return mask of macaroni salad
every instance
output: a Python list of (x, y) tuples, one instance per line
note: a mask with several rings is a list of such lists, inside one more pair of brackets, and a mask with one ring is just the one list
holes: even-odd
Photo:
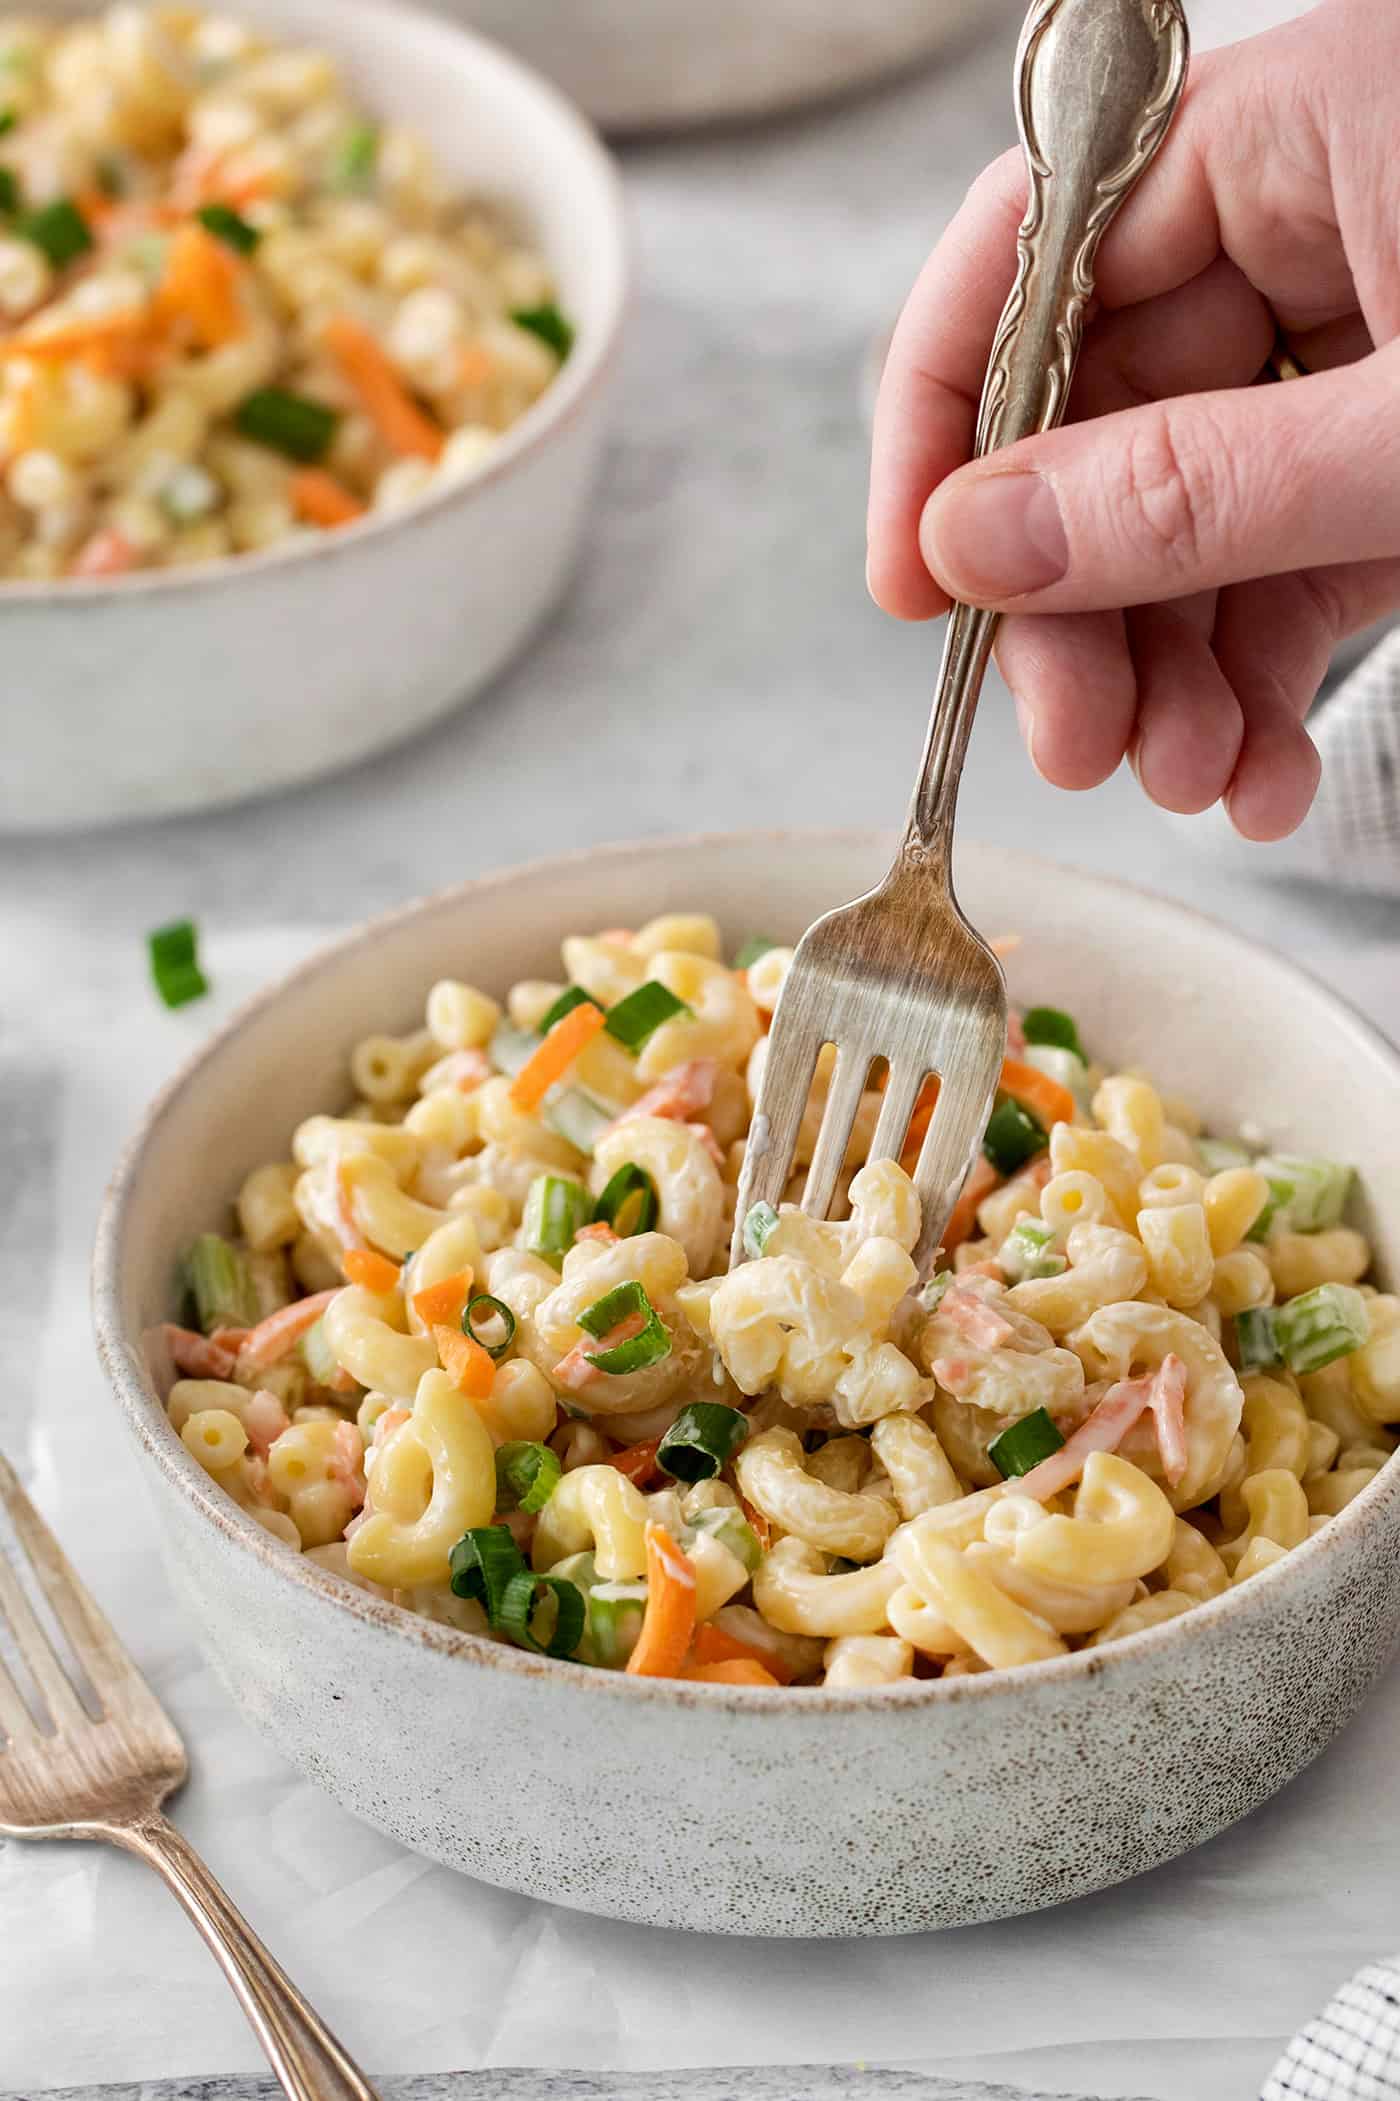
[[(1400, 1301), (1367, 1285), (1368, 1242), (1343, 1220), (1351, 1169), (1214, 1139), (1142, 1073), (1106, 1073), (1089, 1060), (1069, 1015), (1040, 1007), (1015, 1016), (997, 1106), (928, 1284), (914, 1271), (921, 1210), (908, 1172), (937, 1101), (928, 1083), (903, 1158), (862, 1164), (881, 1104), (878, 1070), (863, 1101), (832, 1223), (756, 1205), (742, 1225), (747, 1261), (727, 1272), (738, 1170), (789, 949), (753, 941), (728, 965), (712, 918), (672, 915), (566, 941), (560, 981), (516, 984), (505, 1005), (454, 979), (433, 986), (421, 1029), (363, 1039), (351, 1056), (352, 1105), (301, 1123), (286, 1158), (256, 1169), (237, 1196), (237, 1238), (204, 1234), (189, 1252), (190, 1325), (163, 1328), (171, 1424), (212, 1479), (279, 1541), (360, 1587), (457, 1627), (598, 1667), (695, 1681), (866, 1687), (1029, 1664), (1163, 1623), (1251, 1579), (1332, 1519), (1390, 1459), (1400, 1421)], [(798, 1160), (810, 1159), (830, 1068), (819, 1068)]]
[(70, 25), (6, 16), (0, 31), (0, 575), (31, 580), (111, 576), (277, 546), (408, 504), (442, 482), (473, 475), (554, 377), (573, 340), (544, 261), (497, 210), (460, 200), (416, 135), (362, 111), (321, 51), (271, 46), (236, 20), (187, 8), (120, 6)]

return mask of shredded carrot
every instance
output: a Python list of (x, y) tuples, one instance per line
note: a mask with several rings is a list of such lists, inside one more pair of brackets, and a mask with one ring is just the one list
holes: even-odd
[(646, 1325), (646, 1316), (639, 1311), (628, 1315), (602, 1337), (595, 1340), (586, 1336), (555, 1364), (551, 1375), (555, 1382), (573, 1391), (582, 1391), (593, 1378), (607, 1376), (597, 1371), (595, 1357), (639, 1335)]
[(69, 567), (69, 574), (75, 577), (104, 578), (127, 574), (139, 565), (139, 553), (133, 543), (115, 527), (105, 527), (92, 534), (75, 555)]
[(390, 448), (400, 456), (417, 456), (435, 463), (441, 456), (445, 442), (443, 432), (415, 403), (385, 352), (366, 328), (346, 314), (333, 315), (324, 328), (324, 344), (366, 412)]
[(165, 322), (177, 322), (188, 328), (198, 348), (215, 349), (243, 334), (245, 322), (237, 291), (240, 264), (227, 247), (199, 223), (183, 225), (170, 239), (165, 270), (154, 301), (158, 319)]
[(779, 1658), (731, 1635), (710, 1621), (697, 1627), (690, 1654), (690, 1666), (686, 1675), (693, 1675), (695, 1666), (710, 1666), (735, 1663), (751, 1663), (761, 1667), (770, 1683), (785, 1684), (791, 1682), (791, 1675)]
[(735, 1658), (687, 1666), (678, 1674), (687, 1681), (770, 1687), (777, 1687), (781, 1682), (767, 1667), (755, 1658)]
[(767, 1518), (741, 1494), (740, 1503), (743, 1514), (759, 1542), (761, 1548), (766, 1551), (772, 1543), (772, 1528)]
[(292, 473), (289, 483), (289, 495), (295, 512), (302, 520), (330, 530), (353, 522), (366, 515), (366, 506), (333, 475), (323, 469), (304, 468)]
[(166, 1322), (161, 1330), (176, 1368), (184, 1376), (202, 1379), (231, 1380), (236, 1367), (234, 1354), (198, 1332)]
[(246, 1340), (251, 1331), (248, 1327), (230, 1326), (222, 1326), (212, 1329), (208, 1340), (216, 1347), (236, 1353)]
[(338, 1294), (338, 1286), (293, 1302), (268, 1316), (249, 1331), (239, 1352), (238, 1365), (240, 1370), (261, 1369), (280, 1360), (317, 1321)]
[(925, 1080), (915, 1104), (901, 1156), (901, 1164), (906, 1173), (913, 1173), (936, 1107), (941, 1084), (937, 1074)]
[(575, 1241), (597, 1242), (604, 1245), (613, 1245), (619, 1242), (620, 1237), (610, 1225), (600, 1221), (580, 1229), (575, 1234)]
[(606, 1017), (602, 1010), (586, 1000), (568, 1012), (553, 1026), (541, 1044), (512, 1080), (508, 1098), (515, 1108), (527, 1113), (536, 1108), (550, 1087), (557, 1082), (586, 1046), (605, 1026)]
[(149, 313), (142, 307), (126, 307), (72, 322), (45, 331), (23, 330), (0, 339), (0, 358), (20, 356), (35, 362), (62, 361), (112, 343), (129, 341), (144, 334), (149, 326)]
[(9, 449), (10, 455), (34, 448), (38, 440), (40, 419), (39, 374), (31, 372), (21, 385), (10, 394)]
[(116, 201), (97, 185), (82, 188), (75, 193), (74, 200), (81, 215), (90, 227), (95, 229), (101, 226), (117, 209)]
[(457, 376), (459, 384), (470, 387), (484, 384), (491, 376), (494, 369), (494, 361), (491, 355), (483, 346), (475, 344), (465, 347), (459, 360)]
[(387, 1257), (371, 1249), (349, 1249), (342, 1257), (342, 1267), (348, 1281), (378, 1295), (388, 1294), (399, 1286), (401, 1279), (401, 1269)]
[(657, 1455), (659, 1440), (652, 1440), (622, 1449), (610, 1454), (606, 1462), (623, 1474), (635, 1485), (640, 1487), (657, 1472)]
[(664, 1527), (648, 1521), (645, 1531), (648, 1594), (641, 1632), (625, 1668), (628, 1674), (673, 1678), (681, 1673), (695, 1629), (696, 1584), (693, 1566)]
[(472, 1399), (485, 1399), (490, 1395), (495, 1377), (495, 1366), (487, 1350), (480, 1344), (457, 1328), (442, 1324), (434, 1324), (432, 1331), (442, 1365), (462, 1393)]
[(1069, 1090), (1048, 1075), (1016, 1059), (1007, 1058), (1003, 1064), (999, 1085), (1001, 1090), (1033, 1113), (1047, 1130), (1057, 1122), (1072, 1122), (1075, 1114), (1075, 1101)]
[(473, 1271), (467, 1268), (415, 1293), (412, 1302), (414, 1309), (428, 1326), (459, 1324), (473, 1282)]
[(942, 1236), (942, 1249), (945, 1256), (951, 1255), (974, 1231), (978, 1207), (991, 1192), (1000, 1186), (1002, 1178), (984, 1157), (979, 1157), (972, 1170), (954, 1207)]

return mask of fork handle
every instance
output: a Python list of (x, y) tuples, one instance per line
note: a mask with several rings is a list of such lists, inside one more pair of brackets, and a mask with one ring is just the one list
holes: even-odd
[[(978, 458), (1064, 421), (1102, 234), (1161, 146), (1185, 83), (1189, 44), (1180, 0), (1034, 0), (1023, 30), (1017, 59), (1017, 119), (1029, 180), (1028, 206), (1018, 237), (1017, 273), (991, 351), (977, 427), (975, 453)], [(930, 731), (901, 857), (928, 869), (947, 886), (957, 790), (975, 710), (1001, 615), (955, 603), (951, 612)]]
[(164, 1816), (156, 1814), (133, 1824), (107, 1827), (102, 1834), (155, 1867), (183, 1906), (229, 1981), (289, 2101), (379, 2101), (377, 2093), (270, 1954), (193, 1848)]

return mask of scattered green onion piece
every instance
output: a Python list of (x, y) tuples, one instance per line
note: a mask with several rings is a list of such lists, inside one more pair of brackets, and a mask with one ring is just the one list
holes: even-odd
[(624, 1667), (640, 1635), (647, 1602), (647, 1587), (644, 1581), (595, 1583), (587, 1591), (587, 1606), (589, 1644), (595, 1660), (601, 1667), (619, 1669)]
[(0, 137), (4, 136), (14, 129), (19, 121), (16, 110), (12, 107), (6, 107), (0, 110)]
[(1259, 1307), (1241, 1311), (1235, 1318), (1236, 1341), (1240, 1370), (1246, 1371), (1276, 1366), (1280, 1360), (1274, 1308)]
[(1014, 1282), (1053, 1277), (1062, 1274), (1068, 1267), (1067, 1258), (1055, 1248), (1053, 1229), (1037, 1220), (1024, 1217), (1016, 1223), (1001, 1245), (996, 1260), (1005, 1275)]
[(762, 1560), (762, 1550), (756, 1533), (737, 1507), (719, 1506), (697, 1512), (691, 1522), (691, 1530), (696, 1533), (709, 1534), (720, 1540), (752, 1576)]
[(1322, 1230), (1340, 1222), (1355, 1176), (1352, 1167), (1326, 1159), (1286, 1155), (1264, 1156), (1253, 1163), (1269, 1183), (1270, 1197), (1247, 1237), (1253, 1241), (1265, 1240), (1273, 1230), (1286, 1230), (1304, 1233)]
[(606, 1032), (635, 1055), (662, 1024), (676, 1015), (690, 1011), (687, 1005), (656, 980), (648, 980), (608, 1010)]
[(302, 463), (314, 463), (323, 458), (334, 438), (340, 419), (338, 412), (322, 402), (278, 387), (266, 387), (250, 393), (235, 410), (234, 423), (241, 434)]
[(1027, 1474), (1044, 1459), (1063, 1447), (1065, 1440), (1043, 1407), (1017, 1421), (988, 1444), (988, 1455), (1003, 1477), (1007, 1479)]
[[(523, 1570), (508, 1582), (492, 1620), (494, 1629), (531, 1652), (558, 1658), (571, 1657), (583, 1637), (587, 1616), (583, 1593), (567, 1579)], [(541, 1611), (547, 1612), (551, 1599), (554, 1605), (553, 1624), (545, 1628), (546, 1640), (537, 1638), (533, 1624)]]
[(748, 1416), (726, 1405), (701, 1401), (686, 1405), (662, 1438), (657, 1449), (657, 1464), (673, 1478), (691, 1483), (715, 1478), (750, 1434)]
[(521, 1440), (504, 1443), (496, 1450), (497, 1509), (503, 1511), (518, 1510), (533, 1515), (545, 1506), (561, 1478), (562, 1468), (558, 1455), (543, 1443)]
[(1026, 1044), (1054, 1046), (1071, 1052), (1087, 1063), (1075, 1021), (1067, 1014), (1051, 1007), (1039, 1006), (1026, 1010), (1021, 1019)]
[(300, 1353), (307, 1372), (314, 1383), (321, 1386), (331, 1387), (340, 1369), (338, 1360), (328, 1341), (323, 1315), (301, 1338)]
[(550, 1174), (535, 1177), (528, 1190), (523, 1219), (524, 1243), (528, 1250), (559, 1267), (566, 1252), (572, 1247), (576, 1233), (589, 1222), (590, 1206), (587, 1192), (578, 1181)]
[(943, 1271), (930, 1278), (918, 1295), (918, 1303), (923, 1311), (930, 1314), (936, 1313), (954, 1280), (952, 1271)]
[(496, 1029), (488, 1046), (488, 1056), (498, 1070), (512, 1077), (519, 1071), (539, 1047), (539, 1037), (532, 1032), (516, 1029), (502, 1022)]
[[(469, 1300), (461, 1317), (461, 1327), (464, 1334), (484, 1348), (493, 1361), (499, 1362), (507, 1353), (514, 1339), (517, 1326), (516, 1318), (508, 1305), (498, 1298), (488, 1293), (478, 1293)], [(485, 1324), (499, 1319), (505, 1331), (503, 1340), (494, 1345), (487, 1342), (478, 1325), (478, 1308), (488, 1309), (479, 1319)]]
[(766, 1201), (759, 1201), (750, 1207), (744, 1221), (742, 1243), (745, 1253), (755, 1260), (763, 1256), (773, 1233), (780, 1223), (778, 1212)]
[(555, 1024), (580, 1005), (587, 1003), (593, 1005), (603, 1011), (603, 1003), (577, 985), (570, 985), (558, 996), (542, 1017), (538, 1025), (538, 1034), (542, 1037), (548, 1034)]
[(128, 186), (126, 166), (116, 154), (104, 153), (97, 156), (94, 169), (96, 185), (103, 195), (115, 201), (126, 195)]
[(198, 1236), (186, 1253), (185, 1270), (201, 1329), (206, 1335), (219, 1327), (250, 1327), (256, 1324), (260, 1311), (256, 1285), (245, 1257), (219, 1234), (208, 1233)]
[(497, 1622), (501, 1601), (511, 1580), (526, 1569), (519, 1546), (507, 1526), (488, 1526), (468, 1530), (451, 1550), (449, 1561), (450, 1587), (456, 1596), (483, 1602), (493, 1626)]
[(1037, 1119), (1018, 1102), (1007, 1098), (997, 1106), (988, 1124), (983, 1145), (985, 1156), (997, 1171), (1007, 1177), (1014, 1175), (1033, 1157), (1044, 1149), (1048, 1142), (1047, 1134)]
[(15, 230), (43, 252), (55, 268), (62, 268), (93, 247), (93, 237), (85, 219), (71, 199), (63, 197), (39, 208), (20, 214)]
[(617, 1119), (617, 1110), (601, 1103), (587, 1090), (577, 1086), (556, 1086), (547, 1093), (541, 1106), (542, 1121), (582, 1152), (591, 1156), (600, 1137)]
[(1044, 1044), (1028, 1044), (1022, 1056), (1024, 1063), (1054, 1079), (1071, 1093), (1079, 1110), (1088, 1118), (1090, 1111), (1089, 1068), (1079, 1054), (1057, 1046)]
[(1208, 1175), (1253, 1166), (1253, 1157), (1245, 1147), (1236, 1143), (1203, 1137), (1197, 1140), (1197, 1150), (1203, 1171)]
[(1330, 1282), (1298, 1296), (1275, 1309), (1275, 1330), (1281, 1357), (1290, 1370), (1299, 1374), (1310, 1374), (1362, 1347), (1368, 1341), (1370, 1328), (1369, 1313), (1364, 1297), (1354, 1287)]
[(670, 1335), (656, 1313), (641, 1283), (630, 1279), (609, 1291), (577, 1316), (579, 1326), (596, 1340), (604, 1337), (629, 1317), (640, 1315), (646, 1324), (635, 1337), (598, 1352), (587, 1353), (589, 1363), (596, 1369), (614, 1377), (642, 1369), (669, 1356), (672, 1346)]
[(21, 205), (21, 193), (18, 178), (14, 171), (7, 167), (0, 167), (0, 212), (7, 216), (12, 216), (19, 212)]
[[(606, 1223), (624, 1239), (650, 1231), (656, 1223), (659, 1211), (657, 1191), (651, 1177), (635, 1163), (625, 1163), (610, 1178), (596, 1202), (593, 1215), (595, 1222)], [(621, 1223), (630, 1208), (631, 1223)]]
[(746, 939), (735, 956), (733, 966), (736, 971), (745, 970), (771, 950), (780, 945), (775, 938), (764, 935), (755, 935)]
[(191, 920), (184, 919), (155, 930), (147, 937), (151, 971), (157, 992), (167, 1007), (175, 1008), (205, 995), (210, 990), (198, 964), (196, 928)]
[(547, 302), (534, 307), (513, 310), (510, 317), (515, 325), (536, 335), (555, 351), (561, 362), (567, 359), (575, 339), (575, 329), (554, 302)]
[(200, 208), (196, 215), (202, 225), (238, 255), (247, 256), (257, 248), (262, 237), (259, 230), (228, 205), (214, 202)]
[(379, 133), (376, 127), (367, 123), (355, 124), (345, 135), (338, 146), (331, 172), (331, 184), (340, 190), (363, 191), (371, 186), (375, 174), (379, 148)]

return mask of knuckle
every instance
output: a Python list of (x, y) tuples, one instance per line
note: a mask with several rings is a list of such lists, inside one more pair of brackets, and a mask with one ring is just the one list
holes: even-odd
[(1125, 505), (1121, 514), (1140, 551), (1156, 569), (1165, 568), (1169, 576), (1195, 577), (1221, 540), (1230, 510), (1227, 460), (1175, 416), (1168, 404), (1138, 420), (1123, 459)]

